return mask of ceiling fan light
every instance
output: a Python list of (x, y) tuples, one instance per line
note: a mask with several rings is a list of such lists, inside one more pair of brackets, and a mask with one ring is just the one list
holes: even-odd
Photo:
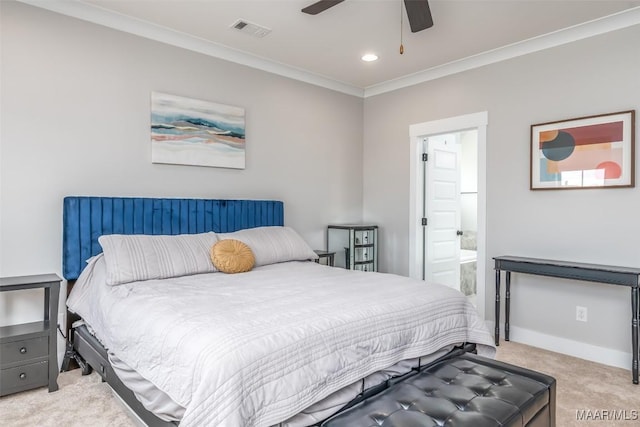
[(361, 59), (366, 62), (370, 62), (374, 61), (378, 59), (378, 56), (372, 53), (369, 53), (362, 56)]

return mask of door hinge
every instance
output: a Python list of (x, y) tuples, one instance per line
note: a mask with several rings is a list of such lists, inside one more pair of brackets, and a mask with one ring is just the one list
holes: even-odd
[(422, 226), (427, 226), (427, 218), (422, 218), (421, 223)]
[(422, 160), (423, 162), (427, 162), (428, 160), (428, 153), (422, 153)]

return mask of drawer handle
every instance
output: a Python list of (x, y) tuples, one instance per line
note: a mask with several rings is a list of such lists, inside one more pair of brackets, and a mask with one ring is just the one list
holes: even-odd
[(21, 347), (19, 350), (20, 353), (22, 354), (26, 354), (27, 352), (27, 351), (26, 347)]
[(19, 378), (23, 380), (26, 379), (27, 376), (26, 373), (22, 372), (24, 373), (20, 373), (19, 376)]

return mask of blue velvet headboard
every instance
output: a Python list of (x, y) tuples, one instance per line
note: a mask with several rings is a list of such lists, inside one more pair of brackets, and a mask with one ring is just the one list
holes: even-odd
[(104, 197), (81, 197), (73, 196), (64, 198), (63, 217), (63, 274), (66, 280), (77, 279), (85, 265), (88, 258), (101, 252), (98, 237), (105, 234), (149, 234), (158, 235), (193, 234), (211, 231), (218, 232), (230, 232), (242, 229), (263, 226), (284, 226), (283, 202), (279, 201), (257, 200), (226, 200)]

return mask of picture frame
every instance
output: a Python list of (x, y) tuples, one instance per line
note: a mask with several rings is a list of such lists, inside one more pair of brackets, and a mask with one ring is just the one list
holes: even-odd
[(239, 169), (245, 169), (245, 112), (244, 108), (157, 92), (151, 92), (151, 163), (171, 164)]
[(635, 187), (635, 110), (620, 112), (596, 115), (531, 125), (530, 166), (530, 190), (552, 190)]

